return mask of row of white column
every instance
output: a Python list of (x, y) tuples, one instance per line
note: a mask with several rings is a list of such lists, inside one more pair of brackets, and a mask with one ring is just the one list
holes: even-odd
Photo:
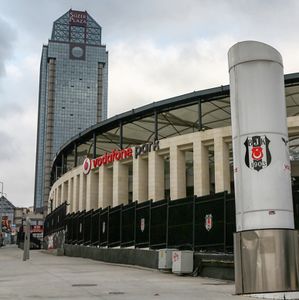
[(91, 171), (87, 176), (81, 172), (67, 179), (58, 186), (54, 191), (53, 202), (55, 208), (65, 201), (70, 202), (69, 211), (73, 212), (100, 208), (104, 208), (108, 206), (115, 206), (128, 203), (128, 194), (129, 164), (133, 164), (133, 201), (142, 202), (151, 199), (155, 201), (164, 199), (165, 195), (164, 178), (164, 158), (166, 154), (169, 155), (170, 167), (170, 196), (171, 200), (186, 197), (186, 172), (185, 151), (193, 151), (194, 194), (198, 196), (208, 195), (210, 191), (209, 147), (214, 145), (215, 187), (215, 192), (230, 191), (230, 183), (231, 179), (229, 159), (229, 142), (222, 137), (216, 137), (211, 140), (205, 141), (195, 141), (187, 145), (180, 145), (170, 144), (169, 147), (156, 151), (149, 152), (147, 156), (140, 156), (136, 159), (134, 158), (129, 161), (116, 161), (109, 166), (106, 165)]

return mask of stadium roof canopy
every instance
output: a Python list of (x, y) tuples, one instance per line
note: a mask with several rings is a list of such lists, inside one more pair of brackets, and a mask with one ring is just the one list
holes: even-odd
[[(75, 148), (78, 152), (83, 151), (90, 153), (95, 157), (118, 148), (124, 148), (145, 143), (154, 141), (156, 139), (161, 139), (207, 129), (223, 127), (231, 125), (229, 85), (218, 87), (189, 93), (149, 104), (123, 113), (115, 116), (93, 126), (75, 136), (64, 145), (57, 154), (53, 163), (59, 163), (63, 153), (71, 152)], [(299, 113), (299, 73), (285, 75), (285, 90), (287, 110), (287, 116), (297, 116)], [(292, 137), (293, 142), (291, 142), (292, 149), (299, 153), (299, 146), (298, 137)]]

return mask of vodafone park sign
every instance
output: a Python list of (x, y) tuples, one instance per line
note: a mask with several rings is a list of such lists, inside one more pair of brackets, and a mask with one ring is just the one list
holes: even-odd
[[(83, 163), (83, 172), (85, 175), (89, 174), (90, 170), (96, 168), (100, 167), (103, 165), (109, 164), (115, 162), (113, 161), (118, 161), (133, 157), (133, 148), (129, 147), (124, 149), (118, 150), (114, 150), (110, 153), (106, 153), (103, 155), (94, 159), (86, 158)], [(136, 159), (141, 155), (145, 154), (149, 152), (159, 150), (159, 140), (156, 141), (152, 143), (148, 143), (138, 146), (135, 147), (134, 158)]]

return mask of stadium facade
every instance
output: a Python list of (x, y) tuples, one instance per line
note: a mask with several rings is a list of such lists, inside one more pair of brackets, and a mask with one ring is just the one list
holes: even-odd
[(85, 11), (70, 10), (54, 22), (51, 37), (47, 45), (43, 45), (40, 69), (39, 94), (38, 125), (36, 157), (35, 194), (34, 199), (35, 210), (42, 211), (46, 208), (50, 189), (50, 182), (51, 166), (56, 153), (67, 140), (89, 127), (107, 118), (107, 95), (108, 73), (108, 54), (105, 46), (101, 41), (101, 26)]
[[(158, 201), (162, 199), (175, 200), (195, 195), (199, 197), (226, 191), (233, 192), (234, 180), (232, 159), (231, 126), (231, 116), (229, 86), (222, 86), (202, 91), (198, 91), (153, 103), (124, 113), (101, 122), (81, 132), (73, 137), (59, 149), (52, 165), (51, 172), (51, 190), (49, 194), (48, 212), (52, 211), (66, 201), (69, 213), (109, 207), (114, 207), (136, 201), (141, 202), (149, 200)], [(299, 109), (299, 73), (285, 75), (285, 96), (286, 102), (292, 177), (295, 186), (299, 175), (298, 161)]]

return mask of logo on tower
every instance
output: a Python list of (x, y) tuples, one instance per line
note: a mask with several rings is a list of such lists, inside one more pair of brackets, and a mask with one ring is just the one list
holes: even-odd
[(89, 173), (91, 169), (91, 162), (89, 158), (86, 158), (83, 163), (83, 172), (85, 175), (89, 174)]
[(246, 148), (245, 159), (245, 163), (247, 167), (253, 170), (259, 171), (265, 168), (270, 165), (271, 161), (271, 154), (269, 149), (269, 145), (270, 141), (265, 134), (260, 136), (256, 136), (248, 137), (247, 138), (244, 144)]

